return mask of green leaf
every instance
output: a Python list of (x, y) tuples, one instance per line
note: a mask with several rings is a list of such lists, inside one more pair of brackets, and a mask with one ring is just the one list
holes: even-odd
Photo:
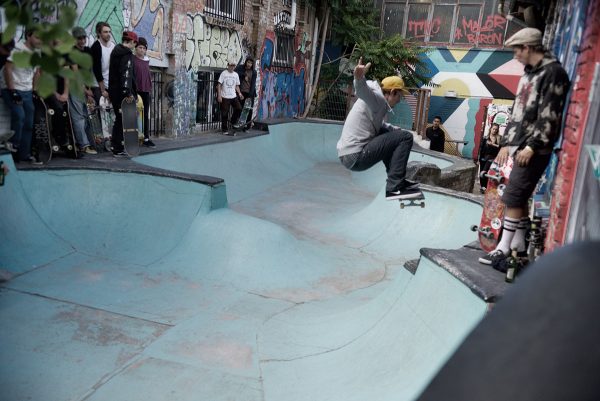
[(12, 57), (13, 57), (13, 62), (17, 68), (26, 68), (31, 66), (30, 60), (31, 60), (32, 53), (23, 51), (18, 51), (20, 52), (15, 52)]
[(7, 44), (10, 40), (14, 38), (16, 32), (17, 24), (15, 23), (9, 23), (6, 27), (6, 28), (2, 34), (2, 45), (3, 45)]
[(37, 93), (43, 98), (48, 97), (56, 91), (56, 79), (54, 76), (43, 71), (38, 81), (37, 86)]
[(72, 49), (70, 53), (69, 54), (69, 58), (83, 69), (90, 69), (92, 66), (92, 59), (90, 55), (82, 52), (76, 49)]
[(55, 50), (59, 52), (61, 54), (68, 54), (72, 50), (74, 43), (74, 41), (71, 36), (70, 40), (65, 41), (55, 46)]

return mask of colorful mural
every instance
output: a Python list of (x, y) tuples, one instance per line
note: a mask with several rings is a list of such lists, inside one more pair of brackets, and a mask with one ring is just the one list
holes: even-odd
[(275, 35), (274, 31), (267, 31), (260, 56), (260, 75), (261, 83), (259, 97), (258, 119), (286, 117), (295, 117), (302, 114), (304, 110), (306, 70), (306, 66), (304, 62), (307, 51), (307, 37), (298, 31), (295, 40), (296, 54), (294, 67), (289, 69), (274, 69), (272, 64), (275, 42)]
[[(433, 88), (428, 119), (432, 120), (433, 116), (439, 115), (442, 119), (445, 128), (453, 139), (468, 142), (461, 149), (462, 156), (472, 157), (478, 146), (482, 117), (478, 121), (479, 111), (490, 103), (499, 104), (512, 104), (520, 77), (523, 73), (523, 66), (514, 59), (511, 51), (499, 50), (463, 50), (439, 48), (429, 54), (425, 61), (432, 77), (432, 82), (440, 86)], [(450, 93), (457, 97), (446, 97)]]
[(242, 62), (243, 52), (239, 35), (237, 31), (220, 26), (208, 24), (202, 14), (188, 15), (188, 22), (186, 26), (187, 41), (185, 65), (190, 70), (197, 70), (202, 67), (211, 67), (226, 68), (228, 60), (235, 60), (239, 63)]

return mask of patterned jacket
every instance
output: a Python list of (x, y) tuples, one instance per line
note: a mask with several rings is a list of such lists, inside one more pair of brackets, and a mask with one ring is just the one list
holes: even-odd
[(552, 152), (554, 143), (559, 136), (563, 112), (570, 83), (568, 75), (557, 60), (550, 54), (546, 54), (537, 66), (526, 66), (524, 75), (520, 79), (510, 121), (500, 142), (501, 146), (511, 146), (515, 150), (530, 146), (536, 154), (548, 154)]

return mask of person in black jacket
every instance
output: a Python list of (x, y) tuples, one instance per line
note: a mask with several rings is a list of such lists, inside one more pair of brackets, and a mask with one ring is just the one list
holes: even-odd
[(137, 97), (135, 78), (135, 72), (133, 56), (133, 51), (138, 39), (137, 34), (129, 31), (123, 31), (121, 44), (116, 45), (110, 57), (109, 78), (109, 96), (115, 111), (115, 119), (112, 133), (113, 155), (116, 157), (124, 157), (128, 154), (124, 151), (123, 140), (123, 131), (121, 109), (121, 104), (124, 99), (128, 102), (134, 102)]
[(487, 138), (483, 138), (480, 148), (479, 155), (479, 164), (481, 193), (484, 193), (487, 186), (488, 179), (485, 175), (488, 171), (497, 155), (500, 148), (500, 144), (499, 126), (497, 123), (493, 123)]
[[(246, 99), (251, 99), (252, 106), (254, 106), (254, 99), (256, 96), (256, 83), (257, 75), (256, 71), (254, 67), (254, 59), (249, 56), (246, 59), (244, 64), (236, 67), (235, 72), (238, 73), (240, 82), (240, 90), (245, 100)], [(246, 121), (249, 121), (252, 117), (250, 112)]]
[(111, 39), (112, 37), (112, 33), (110, 25), (105, 22), (98, 22), (96, 25), (96, 31), (97, 39), (90, 48), (90, 52), (93, 60), (92, 69), (95, 82), (92, 86), (92, 90), (96, 104), (99, 104), (101, 95), (108, 99), (109, 62), (111, 54), (115, 46)]

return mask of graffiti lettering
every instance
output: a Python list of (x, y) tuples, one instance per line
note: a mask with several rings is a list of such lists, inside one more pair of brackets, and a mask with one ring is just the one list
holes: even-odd
[(437, 34), (440, 30), (442, 23), (440, 17), (435, 17), (431, 21), (425, 20), (420, 20), (416, 21), (408, 20), (408, 27), (409, 37), (418, 39), (427, 37), (432, 34)]
[(276, 26), (281, 24), (286, 25), (290, 25), (291, 21), (291, 15), (287, 10), (286, 12), (285, 10), (280, 12), (274, 16), (274, 25)]
[(189, 20), (187, 26), (186, 67), (190, 70), (197, 70), (201, 67), (217, 67), (226, 68), (228, 60), (234, 60), (240, 62), (243, 55), (240, 39), (237, 31), (222, 27), (207, 24), (202, 15), (199, 14), (194, 16), (188, 15)]
[[(464, 42), (464, 38), (470, 44), (475, 44), (479, 41), (479, 43), (489, 45), (501, 45), (503, 42), (503, 35), (506, 23), (506, 19), (500, 15), (489, 15), (486, 19), (482, 26), (480, 26), (478, 20), (463, 18), (455, 30), (455, 42)], [(479, 40), (477, 38), (477, 34), (479, 34)]]

